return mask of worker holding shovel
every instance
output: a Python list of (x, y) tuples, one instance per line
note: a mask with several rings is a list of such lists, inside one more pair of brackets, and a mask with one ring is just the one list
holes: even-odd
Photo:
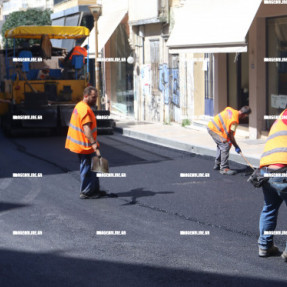
[(99, 146), (97, 139), (97, 123), (95, 115), (91, 107), (95, 105), (98, 96), (97, 91), (94, 87), (90, 86), (83, 91), (83, 100), (76, 105), (72, 114), (69, 126), (65, 147), (71, 151), (77, 154), (80, 160), (81, 189), (80, 198), (84, 199), (93, 197), (95, 195), (100, 193), (99, 186), (99, 180), (96, 173), (93, 173), (91, 169), (91, 163), (92, 159), (95, 155), (101, 157)]

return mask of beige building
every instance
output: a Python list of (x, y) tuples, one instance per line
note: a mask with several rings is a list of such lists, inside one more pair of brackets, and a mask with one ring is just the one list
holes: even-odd
[(201, 53), (169, 53), (167, 42), (174, 27), (178, 12), (183, 8), (186, 1), (178, 0), (162, 0), (160, 1), (150, 0), (140, 4), (137, 0), (131, 0), (129, 3), (129, 23), (132, 31), (130, 41), (134, 50), (135, 61), (134, 78), (135, 108), (135, 118), (139, 120), (155, 121), (167, 123), (172, 122), (184, 123), (200, 115), (204, 114), (204, 96), (205, 86), (208, 92), (212, 86), (212, 82), (207, 82), (206, 77), (212, 74), (212, 62), (209, 63), (209, 55), (205, 55)]
[[(102, 83), (102, 103), (114, 112), (131, 116), (138, 120), (143, 120), (168, 123), (173, 121), (182, 123), (190, 121), (194, 123), (206, 123), (208, 119), (228, 106), (238, 109), (244, 105), (250, 105), (253, 111), (248, 122), (241, 125), (251, 139), (258, 138), (267, 132), (272, 123), (263, 116), (278, 115), (287, 103), (287, 85), (285, 47), (287, 26), (287, 4), (275, 5), (259, 0), (159, 0), (148, 0), (144, 1), (130, 0), (115, 1), (111, 0), (98, 1), (102, 6), (102, 15), (99, 19), (99, 57), (116, 61), (101, 61)], [(67, 18), (67, 11), (73, 12), (72, 2), (78, 7), (88, 9), (87, 1), (71, 1), (55, 4), (56, 17), (61, 14)], [(91, 58), (95, 58), (93, 48), (95, 41), (93, 29), (88, 43), (91, 47)], [(67, 6), (66, 12), (60, 11), (59, 4)], [(134, 62), (130, 64), (126, 63), (126, 58), (133, 58)], [(63, 19), (54, 17), (54, 22)], [(284, 59), (279, 61), (275, 58)]]
[[(168, 36), (169, 6), (169, 1), (165, 0), (157, 1), (151, 0), (143, 1), (129, 0), (129, 24), (131, 28), (130, 42), (134, 51), (133, 55), (135, 60), (134, 69), (134, 103), (135, 111), (134, 115), (137, 120), (157, 121), (165, 122), (169, 114), (169, 76), (168, 72), (169, 64), (169, 55), (166, 46), (166, 40)], [(179, 83), (174, 81), (176, 91), (178, 88)], [(176, 67), (178, 76), (178, 66), (176, 61)], [(175, 101), (179, 100), (176, 97)]]
[[(98, 4), (101, 5), (101, 14), (97, 22), (98, 30), (98, 35), (97, 39), (98, 51), (97, 60), (100, 64), (100, 91), (102, 108), (111, 110), (116, 113), (127, 115), (133, 115), (134, 111), (133, 84), (132, 74), (133, 72), (133, 65), (127, 63), (127, 59), (131, 54), (132, 51), (129, 44), (128, 5), (128, 0), (77, 1), (73, 0), (67, 1), (63, 1), (59, 0), (57, 4), (55, 3), (55, 12), (52, 16), (52, 21), (53, 25), (82, 25), (87, 26), (90, 30), (90, 36), (82, 43), (77, 43), (83, 46), (87, 44), (89, 47), (89, 62), (90, 80), (91, 84), (95, 85), (95, 49), (96, 41), (94, 25), (94, 20), (89, 8), (90, 5)], [(57, 44), (69, 51), (76, 43), (59, 43)]]
[[(280, 114), (287, 104), (287, 79), (285, 72), (287, 72), (286, 51), (285, 43), (287, 27), (287, 4), (274, 5), (272, 1), (250, 0), (232, 0), (228, 1), (218, 0), (214, 1), (208, 0), (187, 0), (182, 9), (175, 17), (175, 26), (171, 33), (168, 43), (170, 53), (178, 55), (182, 58), (191, 57), (192, 54), (201, 52), (209, 56), (209, 63), (213, 70), (210, 78), (205, 76), (205, 82), (210, 83), (204, 86), (204, 114), (209, 114), (207, 90), (211, 87), (214, 115), (228, 106), (238, 109), (244, 105), (249, 105), (253, 111), (248, 122), (243, 123), (251, 139), (257, 139), (269, 129), (273, 121), (267, 119), (267, 116), (274, 116)], [(194, 109), (202, 111), (202, 103), (198, 98), (194, 104)]]

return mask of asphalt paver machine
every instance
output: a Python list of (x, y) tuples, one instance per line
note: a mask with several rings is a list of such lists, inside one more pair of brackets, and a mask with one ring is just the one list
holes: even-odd
[[(69, 60), (66, 56), (64, 49), (53, 47), (50, 40), (55, 39), (63, 40), (66, 39), (75, 39), (75, 40), (89, 36), (89, 28), (78, 26), (21, 26), (6, 31), (5, 36), (6, 39), (13, 39), (14, 43), (13, 49), (6, 48), (0, 55), (1, 65), (0, 107), (1, 125), (5, 132), (11, 134), (20, 130), (23, 131), (34, 129), (39, 129), (58, 130), (69, 125), (70, 118), (75, 104), (82, 100), (84, 88), (89, 85), (89, 56), (86, 60), (82, 55), (74, 56)], [(110, 112), (106, 110), (99, 110), (95, 107), (93, 110), (97, 118), (99, 132), (113, 133), (114, 122), (110, 117)], [(24, 45), (20, 48), (15, 46), (16, 39), (24, 39)], [(37, 44), (30, 45), (28, 39), (35, 39), (39, 40)]]

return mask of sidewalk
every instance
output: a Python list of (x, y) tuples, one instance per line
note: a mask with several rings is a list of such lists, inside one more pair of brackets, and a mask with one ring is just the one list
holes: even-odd
[[(125, 136), (172, 148), (202, 155), (207, 155), (215, 157), (216, 149), (216, 145), (208, 133), (205, 126), (197, 126), (193, 125), (186, 127), (182, 127), (181, 125), (173, 123), (168, 125), (161, 123), (138, 122), (134, 120), (113, 115), (113, 118), (116, 122), (116, 129)], [(251, 140), (247, 138), (247, 133), (240, 129), (239, 127), (236, 134), (236, 140), (241, 149), (244, 156), (253, 166), (258, 167), (260, 159), (264, 149), (265, 139)], [(243, 158), (234, 151), (236, 150), (232, 146), (229, 159), (233, 161), (247, 165)]]

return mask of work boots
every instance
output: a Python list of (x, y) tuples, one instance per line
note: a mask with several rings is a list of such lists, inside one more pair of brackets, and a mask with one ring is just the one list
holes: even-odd
[[(261, 249), (259, 246), (259, 251), (258, 255), (261, 257), (267, 257), (272, 256), (276, 255), (275, 256), (279, 254), (279, 250), (277, 246), (273, 245), (267, 249)], [(281, 255), (283, 259), (285, 259), (282, 255), (284, 254)]]
[(226, 175), (233, 175), (237, 173), (235, 171), (228, 168), (224, 168), (226, 169), (221, 169), (220, 172), (221, 174)]
[(213, 168), (213, 170), (220, 170), (220, 164), (216, 164), (216, 162)]

